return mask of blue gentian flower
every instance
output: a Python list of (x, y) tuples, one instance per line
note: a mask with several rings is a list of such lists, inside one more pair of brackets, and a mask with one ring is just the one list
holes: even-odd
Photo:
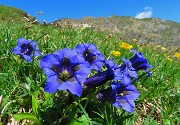
[(85, 60), (89, 62), (91, 66), (91, 68), (97, 71), (99, 71), (102, 66), (104, 59), (104, 57), (94, 44), (90, 43), (85, 43), (87, 44), (80, 44), (76, 46), (76, 49), (77, 53), (82, 55), (85, 59)]
[(86, 79), (86, 77), (90, 74), (91, 70), (90, 64), (86, 61), (85, 61), (83, 57), (78, 54), (77, 53), (75, 49), (71, 49), (65, 48), (62, 50), (57, 50), (55, 53), (46, 55), (42, 57), (42, 58), (40, 61), (40, 66), (44, 71), (47, 77), (45, 88), (44, 88), (46, 92), (52, 93), (56, 92), (57, 88), (59, 90), (67, 90), (71, 93), (78, 96), (81, 96), (82, 92), (82, 83), (84, 83)]
[(29, 40), (27, 40), (23, 38), (19, 38), (17, 42), (17, 46), (13, 48), (12, 52), (17, 55), (19, 55), (28, 62), (31, 62), (33, 57), (34, 55), (34, 57), (39, 56), (41, 55), (39, 50), (38, 45), (36, 42)]
[(130, 61), (125, 59), (126, 58), (122, 58), (123, 62), (124, 62), (120, 67), (121, 71), (123, 75), (123, 78), (121, 83), (125, 85), (132, 84), (132, 79), (133, 77), (136, 81), (138, 76), (138, 75), (134, 68), (133, 69), (132, 65)]
[(123, 76), (120, 70), (120, 67), (112, 60), (106, 60), (104, 61), (106, 68), (107, 66), (107, 70), (103, 71), (104, 72), (99, 72), (95, 75), (89, 78), (85, 81), (83, 85), (87, 88), (90, 88), (88, 89), (92, 88), (97, 87), (104, 84), (105, 83), (110, 80), (119, 81), (117, 80), (122, 80), (123, 78)]
[(108, 81), (113, 79), (114, 76), (113, 75), (110, 71), (111, 70), (106, 70), (108, 71), (100, 72), (99, 72), (95, 75), (87, 79), (83, 84), (87, 90), (88, 89), (89, 89), (97, 87), (101, 85), (102, 85)]
[(110, 71), (113, 76), (113, 80), (115, 81), (118, 81), (123, 79), (123, 75), (121, 70), (119, 66), (120, 65), (118, 65), (113, 61), (115, 60), (110, 59), (109, 60), (105, 60), (105, 66), (109, 69), (107, 70), (111, 70)]
[(136, 71), (132, 66), (132, 63), (128, 60), (124, 58), (122, 58), (123, 62), (124, 62), (120, 67), (120, 68), (124, 75), (127, 75), (131, 77), (131, 78), (135, 78), (135, 80), (138, 76), (137, 72)]
[(108, 101), (112, 103), (116, 108), (121, 107), (122, 107), (122, 109), (128, 112), (133, 113), (134, 111), (135, 104), (134, 102), (140, 95), (138, 91), (136, 89), (134, 85), (130, 84), (126, 86), (122, 85), (124, 84), (115, 83), (116, 82), (112, 83), (111, 87), (108, 88), (99, 93), (97, 96), (99, 100)]
[(141, 70), (145, 70), (148, 74), (149, 77), (151, 75), (148, 69), (153, 67), (148, 63), (148, 61), (147, 60), (141, 52), (137, 52), (134, 48), (132, 51), (134, 54), (134, 56), (130, 59), (128, 60), (132, 63), (132, 67), (137, 71)]

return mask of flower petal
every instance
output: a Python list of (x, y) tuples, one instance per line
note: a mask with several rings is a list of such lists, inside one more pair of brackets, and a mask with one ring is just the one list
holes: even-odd
[(127, 85), (132, 84), (132, 80), (131, 79), (128, 75), (124, 75), (124, 76), (121, 82), (122, 84)]
[(44, 91), (47, 92), (52, 93), (56, 92), (59, 85), (59, 84), (57, 80), (57, 76), (50, 76), (52, 77), (48, 77), (46, 81), (46, 86), (45, 84)]
[(97, 51), (97, 47), (93, 44), (92, 43), (88, 43), (86, 44), (87, 48), (88, 49), (92, 52), (93, 52)]
[(50, 54), (43, 56), (40, 61), (40, 67), (43, 68), (50, 68), (54, 65), (58, 65), (60, 62), (58, 60), (57, 56), (54, 54)]
[(75, 59), (76, 55), (77, 57), (78, 55), (75, 49), (64, 48), (62, 51), (63, 51), (64, 55), (64, 57), (66, 57), (71, 60), (71, 59)]
[(84, 44), (80, 44), (76, 46), (76, 50), (78, 54), (83, 54), (86, 50), (84, 46)]
[(43, 70), (44, 74), (46, 74), (47, 77), (54, 76), (52, 75), (57, 75), (52, 69), (48, 68), (44, 68)]
[(38, 56), (42, 55), (41, 54), (39, 51), (35, 51), (34, 54), (35, 57)]
[(60, 83), (57, 89), (60, 90), (67, 90), (68, 89), (68, 85), (67, 82), (62, 82), (64, 83)]
[(86, 43), (84, 44), (80, 44), (76, 46), (76, 50), (79, 55), (83, 56), (84, 59), (90, 63), (92, 69), (97, 70), (95, 71), (99, 71), (102, 66), (102, 62), (104, 61), (104, 57), (94, 44), (90, 43)]
[(134, 55), (131, 59), (128, 60), (132, 63), (132, 67), (137, 71), (141, 70), (145, 70), (148, 74), (149, 77), (150, 75), (150, 74), (148, 70), (148, 68), (152, 68), (152, 67), (148, 62), (148, 61), (141, 52), (137, 52), (135, 49), (131, 51), (135, 54)]
[(129, 94), (125, 96), (129, 99), (134, 100), (136, 100), (138, 97), (139, 99), (140, 94), (136, 89), (136, 87), (135, 86), (131, 84), (131, 85), (126, 86), (125, 90), (130, 92), (129, 93)]
[(92, 67), (91, 68), (97, 71), (99, 71), (99, 70), (102, 66), (103, 63), (99, 61), (95, 62), (97, 61), (93, 62), (91, 65)]
[(82, 93), (82, 86), (76, 81), (72, 82), (66, 82), (68, 85), (68, 89), (71, 93), (80, 97)]
[(25, 55), (21, 54), (21, 55), (27, 62), (31, 62), (32, 61), (32, 57), (30, 56)]
[(78, 82), (82, 84), (82, 83), (86, 81), (86, 77), (90, 74), (91, 71), (90, 64), (87, 62), (84, 63), (79, 65), (80, 70), (78, 70), (74, 73), (76, 78)]
[(20, 50), (22, 49), (18, 46), (17, 46), (13, 48), (12, 52), (17, 55), (21, 54)]
[(126, 98), (120, 98), (122, 99), (118, 99), (119, 104), (122, 108), (124, 110), (128, 112), (133, 113), (134, 111), (134, 107), (131, 106)]
[(19, 38), (18, 41), (18, 45), (19, 47), (28, 40), (24, 39), (26, 38)]
[(97, 87), (107, 82), (108, 81), (113, 79), (113, 75), (109, 73), (108, 69), (107, 71), (102, 72), (98, 72), (98, 74), (97, 74), (86, 79), (86, 81), (82, 84), (87, 88), (85, 89), (89, 88), (88, 89)]
[(81, 56), (77, 55), (72, 58), (70, 60), (73, 65), (81, 64), (85, 62), (84, 58)]

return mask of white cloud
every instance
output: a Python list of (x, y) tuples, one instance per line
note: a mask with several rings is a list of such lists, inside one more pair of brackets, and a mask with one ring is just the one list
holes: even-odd
[(152, 17), (153, 12), (152, 11), (152, 7), (145, 7), (143, 12), (138, 13), (135, 17), (136, 18), (141, 19), (148, 18)]

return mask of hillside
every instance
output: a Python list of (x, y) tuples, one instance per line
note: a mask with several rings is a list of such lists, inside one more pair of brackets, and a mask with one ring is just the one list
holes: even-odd
[[(65, 18), (58, 20), (55, 21), (49, 24), (50, 25), (58, 27), (69, 26), (71, 26), (75, 28), (79, 28), (88, 27), (94, 31), (103, 32), (107, 34), (114, 34), (118, 40), (119, 39), (126, 41), (130, 41), (134, 38), (138, 39), (138, 42), (141, 43), (151, 42), (156, 44), (160, 44), (163, 46), (173, 46), (180, 47), (180, 23), (175, 22), (171, 21), (167, 21), (157, 18), (140, 19), (136, 19), (131, 17), (113, 16), (111, 16), (107, 18), (101, 17), (96, 18), (90, 17), (85, 17), (81, 19), (75, 19)], [(25, 19), (30, 22), (33, 23), (37, 21), (35, 17), (34, 18), (28, 15), (26, 12), (19, 9), (13, 7), (9, 7), (2, 5), (0, 5), (0, 22), (13, 22), (17, 23), (17, 22), (21, 23)]]
[[(19, 17), (16, 22), (11, 20), (13, 16), (0, 21), (0, 113), (0, 125), (17, 125), (28, 124), (47, 125), (52, 124), (63, 125), (67, 124), (76, 125), (149, 125), (180, 125), (180, 78), (180, 52), (177, 48), (177, 44), (172, 39), (170, 44), (174, 45), (171, 51), (155, 44), (141, 44), (140, 42), (147, 42), (148, 40), (142, 41), (149, 34), (154, 30), (153, 34), (172, 37), (179, 34), (179, 24), (171, 21), (164, 21), (160, 19), (149, 19), (139, 20), (128, 17), (122, 17), (114, 16), (107, 18), (95, 18), (87, 17), (80, 20), (62, 19), (53, 23), (48, 25), (44, 22), (43, 24), (33, 22), (36, 20), (23, 21), (24, 17), (13, 9), (12, 15), (16, 13)], [(155, 29), (155, 21), (157, 26), (161, 25), (159, 33)], [(139, 42), (133, 42), (132, 38), (137, 38)], [(149, 40), (151, 42), (155, 41), (158, 37)], [(94, 66), (98, 68), (98, 72), (94, 70)], [(91, 88), (87, 86), (88, 81)], [(4, 16), (7, 16), (4, 10)], [(7, 12), (11, 11), (7, 8)], [(103, 61), (102, 67), (100, 66)]]
[(23, 17), (30, 18), (28, 14), (26, 12), (16, 8), (12, 7), (5, 6), (0, 4), (0, 22), (22, 22), (23, 21)]
[(78, 28), (85, 27), (90, 27), (95, 30), (97, 31), (101, 31), (116, 34), (116, 36), (120, 39), (128, 40), (132, 40), (134, 38), (139, 39), (139, 42), (153, 42), (157, 44), (161, 44), (165, 46), (176, 45), (176, 46), (180, 46), (180, 23), (175, 22), (171, 21), (167, 21), (157, 18), (140, 19), (136, 19), (131, 17), (112, 16), (107, 18), (102, 17), (96, 18), (91, 17), (87, 17), (80, 19), (72, 20), (74, 19), (60, 19), (50, 24), (53, 25), (62, 27), (68, 23), (74, 27), (80, 27)]

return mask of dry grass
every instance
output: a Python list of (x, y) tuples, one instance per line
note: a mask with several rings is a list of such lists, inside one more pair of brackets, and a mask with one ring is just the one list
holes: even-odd
[(162, 109), (157, 105), (159, 104), (158, 99), (154, 99), (150, 102), (147, 102), (145, 99), (140, 105), (139, 103), (138, 110), (137, 109), (139, 116), (137, 120), (134, 125), (144, 125), (143, 122), (144, 124), (144, 119), (148, 117), (152, 118), (154, 120), (159, 124), (157, 125), (162, 125), (162, 120), (161, 120), (162, 118), (161, 113)]

